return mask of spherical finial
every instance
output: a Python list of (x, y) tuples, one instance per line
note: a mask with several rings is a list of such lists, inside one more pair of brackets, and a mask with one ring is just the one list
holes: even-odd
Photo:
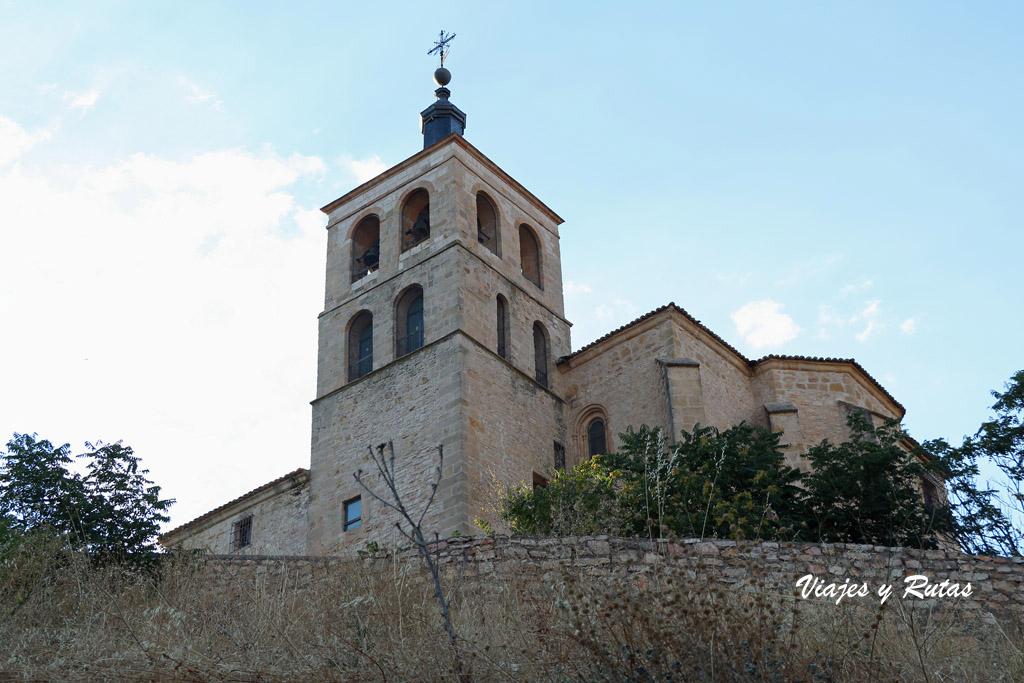
[(446, 86), (451, 80), (451, 75), (450, 71), (442, 66), (434, 71), (434, 79), (436, 84), (442, 87)]

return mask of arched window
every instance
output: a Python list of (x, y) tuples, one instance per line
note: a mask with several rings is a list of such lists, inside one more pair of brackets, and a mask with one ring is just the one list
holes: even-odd
[(401, 249), (404, 252), (430, 237), (430, 219), (429, 196), (426, 190), (420, 189), (412, 193), (406, 200), (403, 206), (401, 217)]
[(497, 350), (498, 355), (508, 360), (509, 345), (508, 343), (509, 323), (508, 304), (502, 295), (497, 295), (496, 312)]
[(587, 429), (588, 455), (591, 457), (606, 453), (606, 440), (605, 423), (603, 419), (599, 418), (595, 418), (589, 422)]
[(368, 311), (361, 311), (353, 320), (350, 326), (348, 337), (349, 381), (353, 381), (371, 372), (373, 368), (373, 333), (372, 314)]
[(486, 247), (495, 254), (499, 254), (499, 233), (497, 212), (493, 204), (484, 192), (478, 192), (476, 197), (477, 215), (477, 236), (478, 242)]
[(539, 322), (535, 322), (533, 328), (535, 363), (535, 375), (536, 381), (546, 388), (549, 388), (548, 365), (548, 346), (546, 334), (542, 326)]
[(396, 357), (401, 357), (424, 346), (424, 321), (423, 294), (421, 286), (415, 285), (406, 290), (397, 300), (396, 309)]
[(530, 227), (524, 224), (519, 227), (520, 239), (521, 271), (525, 277), (538, 286), (541, 286), (541, 260), (538, 240)]
[(360, 222), (353, 233), (352, 242), (351, 281), (355, 282), (378, 268), (380, 255), (380, 222), (376, 214), (365, 218)]

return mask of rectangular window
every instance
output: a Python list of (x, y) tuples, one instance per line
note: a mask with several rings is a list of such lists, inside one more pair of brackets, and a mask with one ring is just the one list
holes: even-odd
[(356, 497), (344, 503), (344, 530), (346, 531), (361, 526), (361, 497)]
[(253, 516), (249, 515), (234, 522), (232, 528), (232, 546), (235, 551), (251, 545), (252, 526)]
[(565, 448), (560, 442), (554, 442), (554, 466), (556, 471), (561, 471), (565, 469)]

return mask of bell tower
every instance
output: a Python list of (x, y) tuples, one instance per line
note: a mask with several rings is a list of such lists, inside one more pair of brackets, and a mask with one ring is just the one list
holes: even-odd
[(435, 73), (437, 101), (421, 113), (424, 149), (322, 208), (328, 219), (325, 306), (319, 317), (318, 376), (313, 411), (307, 551), (316, 555), (392, 541), (396, 519), (362, 490), (352, 476), (360, 469), (370, 474), (369, 446), (394, 441), (401, 496), (410, 509), (419, 510), (429, 497), (440, 444), (444, 454), (442, 479), (426, 522), (431, 534), (474, 533), (473, 520), (487, 508), (494, 478), (509, 484), (541, 475), (564, 463), (565, 409), (556, 360), (570, 351), (569, 324), (564, 317), (557, 214), (463, 138), (467, 116), (449, 101), (451, 73), (443, 65)]

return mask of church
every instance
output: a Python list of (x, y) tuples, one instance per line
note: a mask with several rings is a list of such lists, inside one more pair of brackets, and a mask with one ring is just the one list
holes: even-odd
[(801, 454), (820, 440), (845, 441), (850, 411), (866, 412), (875, 420), (903, 418), (905, 408), (854, 360), (776, 355), (750, 360), (676, 304), (670, 302), (572, 352), (564, 309), (559, 234), (563, 218), (465, 139), (466, 115), (450, 101), (450, 72), (436, 70), (436, 101), (420, 114), (424, 149), (323, 207), (328, 231), (324, 309), (319, 316), (318, 371), (312, 418), (310, 467), (286, 474), (163, 535), (161, 544), (243, 555), (335, 555), (394, 540), (396, 517), (367, 494), (353, 476), (362, 469), (371, 488), (377, 481), (368, 447), (393, 440), (399, 491), (409, 509), (419, 511), (427, 502), (436, 473), (439, 446), (443, 448), (443, 471), (424, 529), (444, 537), (480, 533), (473, 522), (490, 506), (494, 482), (546, 484), (552, 473), (617, 447), (617, 434), (646, 423), (674, 436), (698, 423), (724, 429), (745, 420), (781, 433), (788, 464), (807, 469)]

